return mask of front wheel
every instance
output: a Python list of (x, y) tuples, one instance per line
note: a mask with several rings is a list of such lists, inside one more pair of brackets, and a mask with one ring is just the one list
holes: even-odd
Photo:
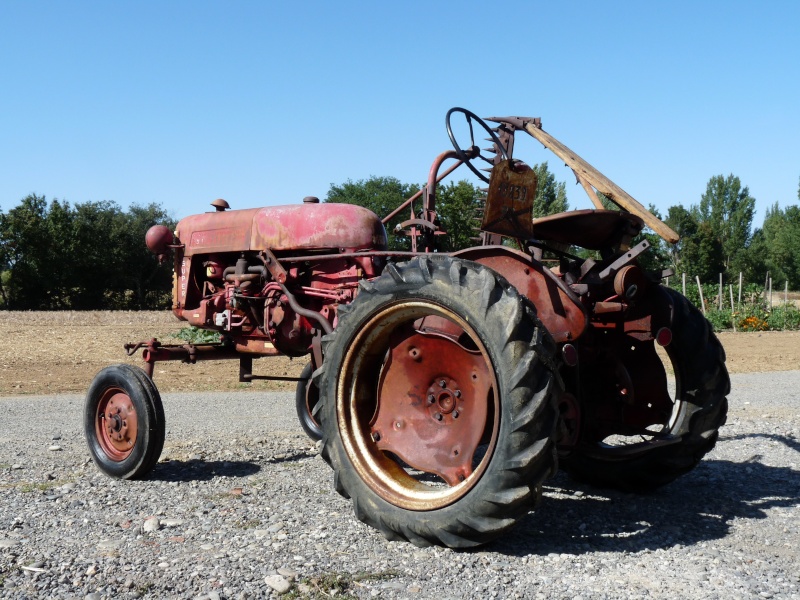
[(336, 490), (352, 500), (357, 518), (381, 531), (389, 539), (410, 541), (420, 546), (440, 544), (461, 549), (486, 543), (506, 531), (533, 507), (541, 494), (541, 482), (555, 470), (554, 432), (557, 419), (554, 398), (559, 387), (552, 365), (553, 341), (536, 318), (533, 307), (493, 271), (478, 264), (443, 256), (431, 256), (388, 267), (379, 279), (364, 284), (354, 303), (340, 310), (339, 326), (323, 339), (325, 360), (315, 376), (319, 385), (323, 436), (322, 457), (333, 467)]
[(322, 430), (319, 423), (314, 415), (319, 398), (318, 390), (316, 384), (312, 381), (313, 365), (310, 361), (304, 368), (301, 374), (296, 388), (295, 405), (299, 421), (304, 431), (310, 439), (316, 442), (322, 438)]
[(108, 367), (99, 372), (93, 381), (87, 394), (84, 410), (84, 431), (91, 456), (101, 471), (112, 477), (124, 479), (134, 479), (143, 477), (153, 469), (162, 451), (165, 435), (165, 418), (160, 396), (152, 380), (138, 367), (121, 364)]

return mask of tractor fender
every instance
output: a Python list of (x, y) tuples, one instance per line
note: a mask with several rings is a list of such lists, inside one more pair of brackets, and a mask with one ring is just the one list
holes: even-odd
[(503, 246), (482, 246), (455, 252), (453, 256), (473, 261), (488, 267), (502, 276), (523, 295), (534, 304), (539, 319), (558, 344), (573, 341), (580, 337), (588, 328), (589, 318), (587, 311), (576, 294), (555, 274), (551, 270), (521, 251)]

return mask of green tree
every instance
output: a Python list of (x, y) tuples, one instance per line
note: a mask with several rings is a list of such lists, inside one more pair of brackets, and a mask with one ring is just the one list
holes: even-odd
[(439, 216), (440, 226), (447, 234), (439, 249), (446, 251), (455, 251), (475, 245), (473, 239), (477, 234), (476, 228), (480, 224), (476, 217), (478, 209), (483, 205), (483, 193), (476, 187), (464, 179), (456, 183), (452, 182), (437, 187), (436, 200), (436, 209)]
[(156, 258), (147, 252), (144, 242), (146, 230), (157, 222), (173, 227), (174, 223), (157, 204), (146, 207), (133, 206), (125, 213), (114, 203), (109, 201), (80, 203), (74, 206), (54, 199), (48, 207), (45, 197), (30, 195), (7, 213), (0, 213), (0, 300), (5, 309), (43, 310), (64, 309), (143, 308), (168, 305), (171, 274), (171, 265), (158, 265)]
[(686, 273), (689, 277), (699, 276), (702, 281), (715, 281), (718, 275), (724, 268), (722, 247), (719, 237), (710, 223), (698, 220), (696, 210), (688, 210), (681, 206), (677, 205), (669, 208), (666, 223), (681, 236), (681, 240), (670, 248), (670, 259), (676, 273)]
[[(355, 204), (369, 209), (381, 218), (389, 214), (420, 188), (419, 187), (403, 183), (393, 177), (383, 177), (373, 176), (368, 179), (354, 182), (350, 180), (340, 185), (331, 184), (324, 202)], [(404, 235), (395, 235), (395, 229), (401, 222), (410, 218), (411, 208), (408, 212), (404, 211), (385, 225), (389, 236), (389, 248), (397, 250), (405, 250), (410, 248), (410, 240)], [(422, 205), (421, 199), (413, 206), (417, 211)]]
[(792, 290), (800, 288), (800, 206), (793, 205), (781, 210), (776, 202), (772, 207), (767, 210), (763, 227), (754, 234), (754, 240), (753, 244), (759, 248), (760, 255), (764, 256), (762, 278), (768, 270), (774, 281), (787, 281)]
[(547, 161), (533, 165), (532, 169), (536, 174), (538, 183), (536, 196), (534, 201), (533, 210), (533, 218), (538, 218), (549, 215), (555, 214), (569, 210), (565, 183), (556, 181), (554, 176), (549, 170)]
[(755, 209), (755, 199), (750, 195), (748, 187), (742, 186), (738, 177), (731, 174), (726, 178), (720, 175), (712, 177), (708, 182), (706, 192), (702, 195), (699, 207), (695, 210), (698, 221), (709, 225), (716, 234), (721, 246), (723, 258), (723, 270), (737, 272), (746, 268), (746, 252), (752, 237), (751, 230)]
[[(481, 206), (481, 193), (478, 188), (466, 181), (460, 181), (437, 185), (435, 208), (438, 216), (438, 225), (447, 235), (437, 236), (440, 251), (452, 251), (474, 245), (470, 238), (475, 235), (473, 228), (476, 224), (475, 218), (477, 209)], [(393, 177), (374, 177), (354, 182), (350, 180), (340, 185), (332, 184), (325, 199), (326, 202), (334, 202), (354, 204), (370, 209), (380, 217), (388, 215), (421, 188), (417, 185), (404, 183)], [(411, 247), (410, 238), (397, 228), (400, 223), (418, 214), (424, 204), (421, 198), (386, 224), (390, 248), (396, 250), (407, 250)]]
[(159, 204), (152, 203), (146, 206), (132, 205), (127, 212), (118, 214), (112, 227), (112, 237), (114, 241), (114, 262), (117, 267), (109, 279), (110, 283), (107, 293), (106, 305), (113, 307), (142, 309), (158, 306), (168, 306), (171, 301), (172, 268), (170, 264), (160, 265), (154, 256), (145, 246), (144, 237), (148, 229), (156, 224), (166, 225), (174, 230), (176, 223)]
[(50, 269), (49, 264), (57, 260), (59, 254), (51, 251), (50, 241), (47, 236), (47, 205), (45, 197), (32, 194), (23, 199), (20, 204), (0, 216), (0, 246), (2, 250), (5, 274), (4, 281), (4, 291), (5, 307), (9, 309), (39, 309), (47, 304), (48, 277)]
[(698, 222), (689, 210), (680, 205), (675, 205), (668, 209), (667, 216), (665, 223), (675, 231), (680, 237), (678, 242), (669, 246), (669, 252), (671, 264), (677, 273), (691, 273), (689, 253), (692, 241), (697, 234), (698, 226)]

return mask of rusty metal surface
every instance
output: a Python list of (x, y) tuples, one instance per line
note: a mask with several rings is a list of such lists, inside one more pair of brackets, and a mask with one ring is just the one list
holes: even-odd
[(652, 339), (646, 342), (633, 341), (623, 336), (613, 350), (613, 358), (604, 368), (599, 364), (591, 384), (594, 390), (605, 390), (604, 394), (594, 398), (591, 404), (592, 416), (587, 427), (585, 440), (599, 442), (611, 435), (629, 436), (649, 433), (653, 435), (654, 431), (644, 432), (647, 428), (668, 426), (673, 409), (673, 401), (668, 392), (666, 372), (655, 351)]
[(200, 253), (247, 251), (268, 248), (274, 251), (327, 249), (336, 248), (352, 250), (365, 249), (385, 250), (387, 246), (386, 232), (377, 216), (369, 210), (353, 205), (326, 203), (321, 204), (305, 203), (306, 204), (213, 212), (186, 217), (179, 222), (176, 229), (179, 238), (186, 247), (184, 253), (189, 256)]
[(552, 215), (533, 220), (533, 237), (542, 240), (575, 245), (589, 249), (598, 250), (612, 247), (622, 238), (628, 236), (633, 237), (641, 230), (644, 224), (641, 218), (629, 213), (585, 209)]
[(230, 345), (220, 343), (198, 344), (163, 344), (155, 338), (145, 341), (134, 343), (126, 343), (124, 347), (129, 357), (142, 349), (142, 357), (146, 365), (145, 369), (149, 377), (153, 378), (153, 367), (156, 362), (163, 361), (181, 361), (186, 363), (193, 364), (200, 360), (220, 360), (237, 359), (242, 355), (275, 356), (280, 354), (273, 344), (264, 338), (258, 338), (242, 336), (234, 339)]
[(533, 206), (537, 191), (538, 181), (535, 171), (526, 166), (515, 166), (512, 160), (505, 160), (493, 167), (481, 228), (482, 230), (498, 234), (526, 240), (534, 237), (532, 217)]
[(470, 351), (443, 335), (417, 333), (393, 345), (378, 388), (378, 405), (371, 423), (372, 436), (381, 450), (391, 452), (416, 469), (438, 475), (450, 485), (457, 485), (471, 474), (473, 458), (486, 426), (491, 379), (485, 357), (478, 351)]
[(289, 250), (307, 250), (337, 248), (342, 250), (355, 251), (362, 249), (387, 250), (387, 236), (383, 225), (378, 217), (370, 211), (358, 206), (345, 204), (324, 203), (261, 208), (254, 217), (253, 230), (250, 245), (253, 249), (270, 248), (273, 252)]
[(105, 391), (98, 404), (95, 426), (96, 437), (106, 455), (112, 460), (118, 462), (123, 460), (130, 455), (135, 444), (138, 430), (138, 418), (130, 397), (122, 390), (118, 388), (110, 388)]
[[(463, 496), (479, 482), (493, 455), (499, 433), (499, 398), (492, 392), (487, 399), (490, 408), (486, 418), (481, 425), (484, 436), (480, 441), (484, 449), (464, 481), (460, 481), (460, 473), (452, 471), (458, 483), (448, 486), (432, 473), (406, 469), (391, 452), (384, 452), (373, 437), (373, 421), (376, 417), (379, 376), (384, 369), (383, 362), (400, 335), (414, 334), (413, 325), (431, 317), (449, 320), (468, 336), (483, 358), (488, 355), (468, 323), (440, 305), (420, 300), (409, 300), (401, 303), (386, 306), (364, 323), (347, 349), (337, 383), (336, 402), (337, 421), (344, 447), (355, 470), (367, 485), (387, 502), (409, 510), (433, 510), (450, 505)], [(472, 377), (470, 361), (450, 364), (448, 355), (439, 355), (437, 361), (447, 388), (455, 398), (453, 386)], [(423, 382), (415, 375), (406, 385), (420, 386), (418, 392), (426, 403), (429, 387), (438, 383), (436, 379)], [(435, 469), (446, 473), (452, 470), (445, 461)], [(493, 391), (497, 386), (493, 370), (489, 386)], [(443, 405), (449, 407), (448, 392), (442, 396)], [(409, 360), (413, 360), (411, 348), (407, 348)], [(431, 478), (435, 478), (440, 485), (431, 485)], [(453, 371), (457, 365), (462, 369), (458, 372)]]
[(500, 274), (520, 293), (529, 299), (536, 308), (538, 317), (556, 342), (564, 342), (578, 339), (586, 330), (588, 323), (588, 317), (585, 309), (578, 299), (560, 281), (556, 276), (540, 263), (534, 261), (524, 254), (506, 247), (485, 247), (465, 250), (454, 255), (481, 263)]

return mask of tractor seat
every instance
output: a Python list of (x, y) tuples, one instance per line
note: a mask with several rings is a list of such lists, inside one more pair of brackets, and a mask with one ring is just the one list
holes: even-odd
[(643, 229), (644, 223), (641, 218), (630, 213), (610, 210), (599, 210), (585, 209), (560, 213), (540, 218), (533, 219), (533, 237), (538, 240), (569, 244), (592, 250), (600, 250), (617, 246), (623, 237), (633, 238)]

